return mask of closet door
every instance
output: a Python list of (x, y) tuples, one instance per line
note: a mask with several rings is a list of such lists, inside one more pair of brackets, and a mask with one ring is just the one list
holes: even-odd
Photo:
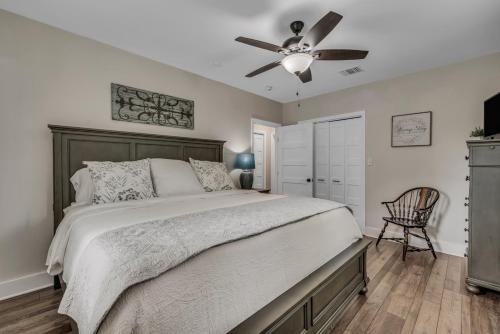
[(344, 184), (345, 192), (345, 202), (353, 211), (355, 218), (363, 231), (364, 225), (364, 132), (363, 123), (361, 118), (355, 118), (344, 121), (345, 147), (344, 146), (345, 157), (344, 159), (345, 163)]
[(330, 199), (345, 204), (352, 210), (357, 222), (362, 230), (364, 229), (364, 128), (362, 118), (354, 118), (330, 122)]
[(330, 192), (330, 199), (337, 202), (346, 203), (345, 188), (345, 121), (335, 121), (330, 123), (330, 185), (331, 183)]
[(314, 193), (316, 198), (330, 199), (330, 179), (329, 175), (330, 171), (330, 162), (329, 164), (330, 156), (330, 122), (325, 122), (323, 123), (316, 123), (314, 127), (314, 162), (315, 171), (314, 176)]

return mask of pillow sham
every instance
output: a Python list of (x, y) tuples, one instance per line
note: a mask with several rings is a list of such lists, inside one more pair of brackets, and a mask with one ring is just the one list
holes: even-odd
[(92, 199), (94, 192), (94, 187), (88, 168), (82, 168), (77, 170), (70, 179), (70, 183), (71, 182), (75, 191), (75, 204), (89, 205), (92, 203)]
[(192, 167), (198, 179), (205, 191), (209, 192), (213, 191), (230, 190), (235, 189), (235, 186), (224, 164), (217, 162), (195, 160), (191, 158), (189, 160)]
[(151, 179), (150, 164), (150, 159), (148, 159), (134, 161), (116, 162), (102, 161), (104, 162), (90, 161), (86, 161), (82, 162), (89, 167), (88, 168), (95, 190), (92, 199), (92, 204), (98, 204), (109, 203), (132, 200), (149, 199), (155, 197), (155, 195)]
[(193, 170), (190, 164), (186, 161), (178, 160), (154, 158), (155, 159), (151, 159), (151, 171), (153, 183), (156, 195), (159, 197), (165, 197), (179, 195), (186, 195), (190, 194), (203, 193), (204, 191)]

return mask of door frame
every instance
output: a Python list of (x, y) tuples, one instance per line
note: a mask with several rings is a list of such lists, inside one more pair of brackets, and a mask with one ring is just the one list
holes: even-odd
[(267, 136), (266, 132), (259, 130), (254, 130), (252, 134), (252, 145), (251, 152), (255, 154), (254, 149), (253, 135), (255, 134), (259, 134), (263, 136), (263, 159), (264, 163), (263, 168), (263, 189), (267, 188), (267, 182), (266, 163), (266, 153), (267, 155), (266, 144)]
[(362, 123), (363, 142), (362, 149), (362, 202), (363, 210), (363, 221), (362, 232), (364, 233), (366, 226), (366, 119), (365, 110), (340, 114), (336, 114), (328, 116), (317, 118), (300, 121), (297, 123), (318, 123), (344, 120), (356, 118), (361, 118), (362, 120), (361, 125)]
[(277, 155), (275, 138), (276, 132), (276, 128), (281, 127), (283, 124), (270, 121), (260, 119), (252, 117), (251, 119), (250, 134), (250, 150), (253, 150), (253, 139), (254, 125), (258, 124), (274, 128), (275, 132), (274, 136), (271, 136), (271, 176), (270, 174), (271, 180), (271, 192), (276, 193), (277, 189), (277, 182), (276, 153)]

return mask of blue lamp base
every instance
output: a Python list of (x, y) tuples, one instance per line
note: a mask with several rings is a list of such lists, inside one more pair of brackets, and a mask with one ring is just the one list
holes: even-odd
[(253, 173), (250, 171), (242, 171), (242, 173), (240, 175), (240, 181), (241, 189), (252, 189), (253, 183)]

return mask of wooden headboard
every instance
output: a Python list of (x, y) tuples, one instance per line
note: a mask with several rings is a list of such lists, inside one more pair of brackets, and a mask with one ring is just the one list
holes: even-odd
[(54, 232), (63, 217), (63, 209), (70, 205), (74, 200), (75, 194), (69, 178), (79, 169), (83, 167), (82, 161), (129, 161), (147, 158), (164, 158), (188, 161), (190, 157), (194, 159), (222, 162), (224, 141), (148, 134), (72, 127), (53, 125), (48, 125), (53, 134), (53, 191), (54, 201), (53, 205), (54, 215)]

